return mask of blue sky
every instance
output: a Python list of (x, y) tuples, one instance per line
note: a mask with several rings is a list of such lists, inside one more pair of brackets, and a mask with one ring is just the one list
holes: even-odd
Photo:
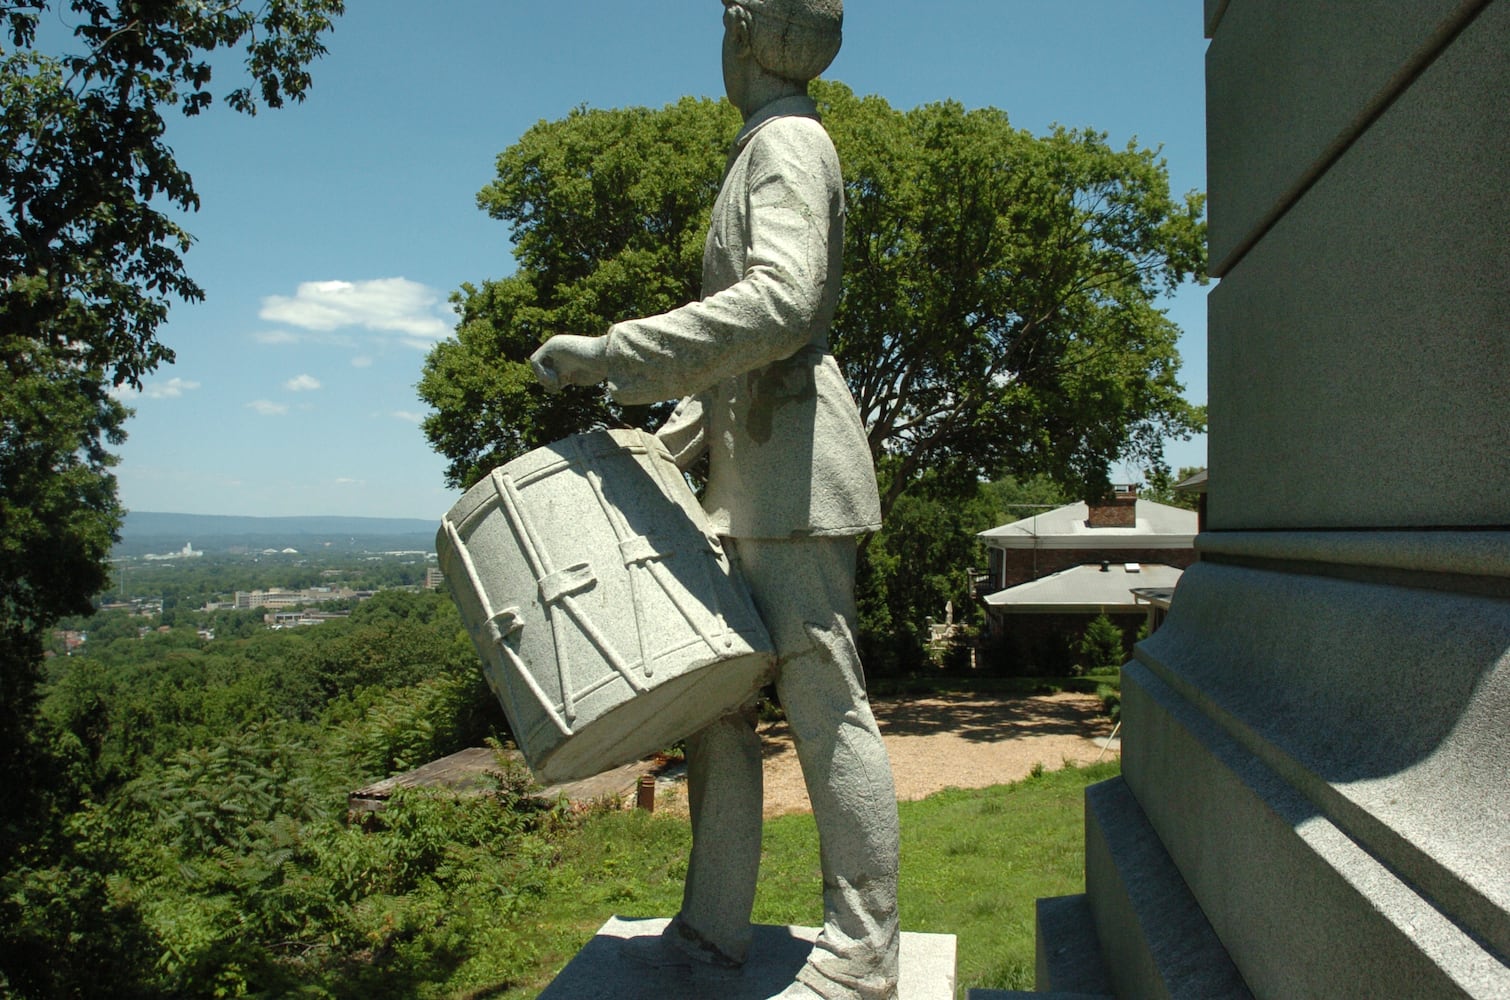
[[(537, 121), (562, 117), (574, 106), (664, 105), (685, 94), (721, 96), (719, 0), (589, 0), (556, 4), (503, 0), (446, 0), (424, 5), (386, 0), (352, 0), (314, 71), (314, 86), (306, 103), (249, 119), (224, 112), (170, 122), (168, 141), (193, 176), (204, 207), (184, 221), (198, 241), (187, 256), (188, 270), (208, 293), (205, 304), (175, 306), (160, 336), (179, 356), (125, 399), (136, 410), (116, 472), (128, 509), (269, 516), (321, 514), (439, 518), (455, 499), (417, 425), (425, 410), (414, 391), (426, 349), (450, 330), (446, 297), (463, 282), (504, 276), (514, 268), (508, 229), (475, 208), (475, 194), (491, 177), (494, 157)], [(1007, 110), (1014, 124), (1040, 133), (1056, 122), (1105, 130), (1114, 142), (1162, 146), (1176, 192), (1206, 187), (1201, 4), (1177, 0), (853, 0), (847, 5), (845, 46), (828, 75), (904, 109), (945, 98)], [(1180, 344), (1189, 399), (1205, 401), (1205, 289), (1190, 287), (1167, 304), (1185, 334)], [(1168, 448), (1171, 466), (1206, 464), (1202, 439)], [(1137, 470), (1118, 469), (1114, 480), (1136, 478)]]

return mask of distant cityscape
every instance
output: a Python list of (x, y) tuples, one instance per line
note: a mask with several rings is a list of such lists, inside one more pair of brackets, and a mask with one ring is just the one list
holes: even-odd
[(205, 554), (202, 550), (196, 550), (192, 547), (192, 543), (186, 543), (180, 551), (163, 554), (146, 554), (141, 557), (146, 561), (159, 561), (200, 558)]
[[(276, 589), (245, 591), (236, 591), (232, 602), (206, 604), (202, 609), (206, 611), (223, 610), (248, 610), (257, 608), (282, 609), (334, 601), (351, 600), (362, 600), (372, 597), (375, 591), (344, 588), (316, 587), (299, 590)], [(445, 580), (442, 571), (435, 567), (428, 567), (422, 588), (429, 590), (437, 589)]]

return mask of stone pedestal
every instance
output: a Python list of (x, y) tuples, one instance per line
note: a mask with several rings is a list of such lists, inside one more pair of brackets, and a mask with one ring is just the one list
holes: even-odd
[[(669, 921), (665, 918), (635, 919), (612, 917), (540, 996), (542, 1000), (766, 1000), (790, 984), (805, 960), (818, 933), (818, 928), (757, 925), (750, 955), (743, 969), (733, 974), (701, 969), (689, 976), (686, 970), (656, 970), (621, 957), (620, 943), (633, 937), (657, 937)], [(955, 936), (904, 932), (901, 943), (899, 1000), (955, 1000)]]
[(1510, 0), (1403, 0), (1387, 4), (1271, 4), (1256, 0), (1207, 0), (1211, 263), (1222, 284), (1210, 296), (1210, 458), (1207, 525), (1162, 628), (1139, 646), (1123, 674), (1123, 778), (1087, 790), (1087, 912), (1097, 943), (1065, 946), (1063, 934), (1041, 938), (1039, 989), (1055, 989), (1077, 946), (1103, 962), (1118, 998), (1510, 998), (1510, 406), (1505, 402), (1510, 343), (1503, 302), (1510, 297), (1510, 101)]

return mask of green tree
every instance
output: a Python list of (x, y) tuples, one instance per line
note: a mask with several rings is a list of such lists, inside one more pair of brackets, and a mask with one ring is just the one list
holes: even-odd
[(993, 526), (993, 508), (984, 484), (970, 496), (926, 473), (920, 482), (896, 501), (884, 525), (867, 548), (857, 588), (864, 659), (868, 673), (896, 673), (917, 669), (924, 665), (927, 618), (944, 621), (947, 606), (952, 602), (957, 622), (966, 623), (976, 614), (968, 568), (980, 564), (976, 533)]
[(1124, 633), (1104, 613), (1089, 622), (1076, 648), (1083, 659), (1082, 663), (1084, 671), (1121, 666), (1127, 655)]
[(826, 85), (817, 93), (847, 178), (846, 291), (835, 325), (835, 347), (870, 434), (873, 453), (896, 458), (883, 513), (927, 471), (953, 477), (966, 491), (978, 478), (1044, 473), (1074, 494), (1093, 497), (1108, 490), (1107, 468), (1130, 457), (1160, 466), (1164, 436), (1185, 436), (1204, 426), (1204, 414), (1181, 398), (1176, 328), (1155, 304), (1187, 278), (1204, 279), (1204, 195), (1170, 196), (1167, 169), (1153, 150), (1111, 147), (1099, 131), (1058, 127), (1040, 138), (1011, 126), (1004, 112), (943, 102), (901, 113), (875, 97), (857, 98), (842, 86)]
[(1139, 498), (1189, 510), (1197, 510), (1199, 503), (1198, 493), (1174, 490), (1174, 486), (1203, 471), (1203, 467), (1181, 467), (1177, 473), (1172, 474), (1165, 468), (1153, 468), (1147, 473), (1145, 482), (1139, 492)]
[[(1042, 138), (1014, 129), (996, 109), (968, 111), (952, 101), (899, 112), (877, 97), (858, 98), (839, 83), (812, 86), (843, 162), (849, 206), (844, 297), (831, 337), (868, 428), (873, 455), (896, 462), (883, 501), (883, 514), (929, 470), (968, 495), (982, 477), (1043, 472), (1082, 496), (1106, 490), (1108, 464), (1128, 458), (1159, 466), (1163, 437), (1198, 431), (1205, 415), (1180, 397), (1176, 327), (1155, 307), (1159, 296), (1204, 271), (1203, 195), (1170, 196), (1166, 168), (1152, 150), (1111, 148), (1095, 131), (1058, 129)], [(467, 487), (497, 464), (569, 432), (658, 416), (618, 410), (598, 388), (547, 396), (536, 386), (525, 359), (555, 332), (598, 333), (616, 319), (660, 311), (697, 298), (706, 221), (737, 118), (725, 102), (686, 99), (660, 110), (574, 111), (563, 120), (539, 124), (498, 158), (498, 176), (478, 197), (487, 212), (512, 225), (518, 269), (510, 278), (461, 289), (461, 328), (428, 357), (419, 395), (435, 409), (423, 427), (433, 446), (448, 459), (447, 481)]]
[(536, 447), (588, 428), (642, 423), (664, 416), (666, 407), (625, 409), (615, 406), (600, 389), (572, 387), (557, 396), (541, 391), (526, 360), (554, 332), (601, 332), (618, 319), (667, 311), (699, 297), (703, 242), (729, 144), (740, 123), (738, 113), (726, 102), (686, 98), (663, 109), (573, 110), (564, 120), (538, 123), (496, 159), (497, 177), (478, 194), (478, 206), (512, 227), (518, 270), (506, 278), (463, 287), (456, 299), (462, 314), (455, 338), (439, 343), (427, 358), (418, 392), (434, 409), (422, 426), (432, 446), (448, 460), (446, 479), (455, 486), (470, 486), (494, 467)]
[(1019, 478), (1009, 474), (984, 485), (983, 492), (992, 508), (992, 527), (1030, 516), (1035, 512), (1068, 504), (1077, 500), (1061, 486), (1044, 474)]
[[(52, 364), (43, 356), (22, 365), (0, 365), (0, 871), (34, 825), (39, 809), (31, 794), (39, 786), (40, 748), (31, 738), (45, 634), (60, 617), (91, 611), (90, 596), (108, 581), (108, 553), (120, 514), (106, 444), (119, 442), (125, 411), (101, 388), (97, 373)], [(9, 332), (0, 336), (0, 348), (9, 357), (23, 338)]]
[[(48, 813), (34, 797), (47, 783), (35, 728), (41, 639), (58, 617), (89, 611), (89, 598), (108, 582), (108, 551), (122, 520), (109, 449), (123, 441), (127, 412), (110, 393), (122, 384), (140, 388), (142, 378), (174, 356), (155, 335), (173, 301), (203, 298), (181, 262), (191, 236), (167, 213), (197, 209), (197, 193), (166, 142), (166, 114), (175, 106), (189, 116), (210, 108), (212, 69), (221, 50), (239, 51), (245, 57), (242, 84), (225, 94), (226, 104), (245, 113), (303, 98), (311, 80), (305, 66), (324, 51), (320, 39), (342, 9), (342, 0), (226, 0), (212, 4), (180, 0), (16, 0), (0, 7), (0, 476), (0, 876)], [(2, 892), (0, 928), (13, 925), (9, 892)]]

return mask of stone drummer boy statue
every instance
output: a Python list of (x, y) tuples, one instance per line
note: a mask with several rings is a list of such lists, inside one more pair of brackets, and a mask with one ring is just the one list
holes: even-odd
[[(703, 258), (703, 299), (665, 314), (617, 323), (602, 337), (554, 336), (531, 359), (547, 388), (605, 381), (619, 403), (637, 404), (682, 397), (659, 437), (684, 468), (706, 450), (711, 464), (704, 506), (748, 584), (778, 653), (777, 689), (792, 730), (820, 835), (825, 923), (805, 967), (781, 997), (887, 1000), (897, 994), (899, 930), (896, 906), (898, 826), (892, 771), (866, 696), (854, 640), (856, 539), (880, 526), (877, 490), (866, 434), (826, 339), (840, 292), (844, 203), (838, 158), (807, 94), (807, 82), (827, 68), (841, 45), (842, 0), (724, 0), (723, 74), (728, 97), (744, 117), (713, 212)], [(761, 837), (762, 759), (752, 706), (744, 706), (687, 740), (693, 844), (681, 910), (663, 936), (625, 949), (643, 963), (738, 967), (748, 952)]]

